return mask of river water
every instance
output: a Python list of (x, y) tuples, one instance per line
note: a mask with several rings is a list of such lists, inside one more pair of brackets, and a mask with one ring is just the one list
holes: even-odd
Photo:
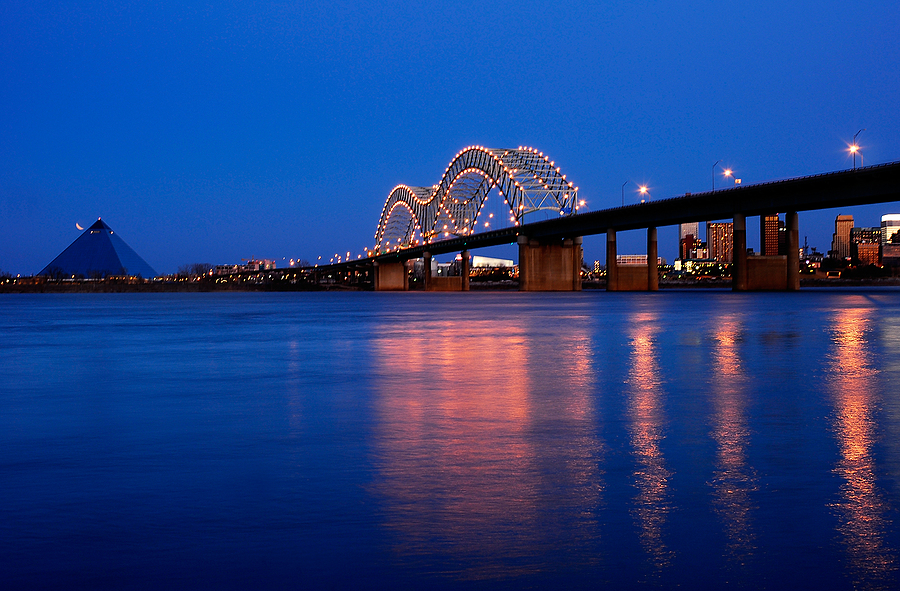
[(9, 295), (0, 298), (0, 570), (6, 588), (239, 588), (574, 588), (620, 587), (890, 589), (900, 585), (900, 295), (895, 288), (752, 294), (696, 290), (649, 293), (397, 293)]

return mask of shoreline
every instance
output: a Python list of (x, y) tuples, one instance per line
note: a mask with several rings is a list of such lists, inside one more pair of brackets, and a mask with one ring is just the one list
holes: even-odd
[[(301, 283), (230, 283), (226, 284), (194, 281), (170, 282), (151, 282), (139, 283), (115, 281), (77, 282), (4, 283), (0, 283), (0, 294), (68, 293), (189, 293), (228, 292), (287, 292), (374, 291), (368, 286), (350, 286), (338, 284), (324, 285)], [(883, 287), (900, 287), (900, 277), (871, 279), (841, 279), (801, 278), (800, 288)], [(713, 280), (696, 280), (660, 281), (659, 289), (731, 289), (731, 279)], [(470, 283), (470, 291), (518, 291), (518, 282), (474, 282)], [(582, 291), (598, 291), (607, 289), (605, 280), (583, 282)]]

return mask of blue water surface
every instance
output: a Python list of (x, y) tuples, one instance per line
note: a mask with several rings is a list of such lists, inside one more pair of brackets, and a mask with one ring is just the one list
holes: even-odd
[(0, 571), (4, 587), (20, 589), (575, 588), (893, 589), (900, 586), (900, 291), (891, 288), (752, 294), (697, 290), (650, 293), (280, 293), (4, 295), (0, 299)]

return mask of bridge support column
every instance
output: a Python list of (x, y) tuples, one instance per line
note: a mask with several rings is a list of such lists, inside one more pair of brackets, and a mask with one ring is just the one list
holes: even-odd
[(408, 286), (407, 268), (405, 261), (390, 262), (384, 262), (374, 261), (374, 275), (375, 291), (408, 291)]
[(616, 234), (615, 229), (609, 228), (606, 233), (607, 237), (606, 253), (607, 283), (607, 291), (618, 291), (618, 276), (617, 257)]
[[(734, 269), (733, 290), (738, 291), (792, 291), (799, 290), (799, 236), (798, 217), (796, 212), (787, 212), (785, 227), (787, 238), (787, 253), (782, 255), (774, 254), (761, 254), (757, 256), (746, 256), (745, 217), (735, 215), (734, 236)], [(761, 248), (763, 252), (773, 252), (772, 235), (766, 240), (764, 229), (766, 222), (766, 216), (760, 216), (761, 232)], [(739, 229), (745, 243), (739, 245)], [(738, 224), (739, 216), (742, 223)], [(739, 250), (740, 245), (745, 248)]]
[(430, 271), (432, 258), (430, 253), (424, 253), (423, 258), (425, 262), (426, 268), (425, 290), (442, 292), (451, 291), (469, 291), (469, 251), (466, 250), (461, 253), (459, 269), (460, 271), (460, 276), (432, 276)]
[(733, 256), (732, 279), (732, 289), (735, 291), (746, 291), (748, 288), (748, 267), (746, 241), (746, 216), (741, 213), (735, 213), (733, 219)]
[(526, 236), (520, 235), (518, 239), (519, 249), (519, 291), (581, 291), (582, 238), (543, 241), (531, 240)]
[(461, 291), (469, 291), (470, 271), (469, 259), (470, 255), (468, 249), (461, 252), (461, 264), (460, 268), (461, 278)]
[(616, 231), (612, 229), (607, 229), (607, 291), (657, 291), (659, 283), (658, 266), (658, 244), (656, 227), (647, 227), (647, 264), (618, 264), (617, 257)]
[(659, 287), (658, 254), (658, 250), (657, 227), (649, 227), (647, 230), (647, 277), (648, 291), (658, 291)]
[(799, 220), (797, 212), (787, 212), (785, 222), (787, 237), (787, 279), (786, 290), (791, 291), (796, 291), (800, 289), (799, 236)]
[(432, 278), (431, 272), (432, 262), (432, 256), (430, 252), (423, 252), (423, 269), (424, 273), (423, 280), (425, 292), (431, 290)]

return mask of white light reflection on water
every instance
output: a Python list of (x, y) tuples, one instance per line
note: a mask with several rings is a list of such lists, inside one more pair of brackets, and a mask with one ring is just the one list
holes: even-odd
[(730, 564), (742, 565), (756, 549), (754, 532), (752, 528), (753, 494), (758, 488), (755, 470), (748, 464), (747, 453), (750, 437), (747, 413), (747, 380), (740, 348), (744, 329), (740, 314), (727, 314), (713, 321), (712, 346), (712, 436), (716, 444), (716, 452), (713, 476), (711, 484), (713, 491), (713, 508), (723, 525), (727, 538), (725, 551)]
[(878, 369), (872, 365), (871, 343), (873, 307), (861, 297), (856, 306), (837, 309), (831, 319), (830, 386), (834, 402), (833, 427), (841, 455), (833, 471), (842, 479), (839, 500), (834, 504), (839, 520), (838, 529), (840, 540), (846, 549), (850, 568), (848, 573), (856, 588), (877, 589), (891, 589), (897, 570), (897, 555), (886, 543), (885, 536), (891, 522), (887, 515), (890, 509), (884, 500), (884, 494), (878, 485), (873, 447), (878, 437), (878, 418), (879, 404)]

